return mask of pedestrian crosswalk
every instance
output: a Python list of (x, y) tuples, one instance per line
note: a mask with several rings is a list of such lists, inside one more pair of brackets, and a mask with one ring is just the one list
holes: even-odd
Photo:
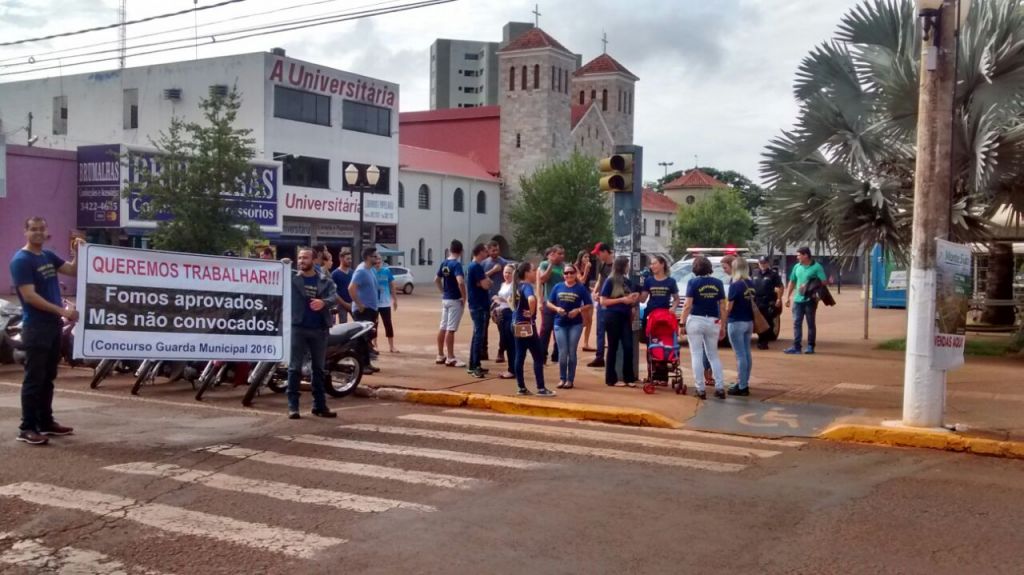
[[(141, 526), (149, 536), (216, 541), (241, 554), (255, 553), (287, 560), (314, 560), (361, 536), (354, 528), (327, 529), (322, 524), (338, 518), (344, 526), (366, 514), (444, 512), (445, 493), (473, 498), (474, 491), (505, 482), (518, 481), (569, 465), (612, 465), (624, 463), (651, 467), (642, 473), (738, 473), (802, 444), (794, 441), (760, 441), (674, 430), (636, 429), (558, 421), (542, 421), (463, 410), (435, 410), (315, 429), (317, 433), (275, 434), (238, 443), (199, 446), (168, 461), (106, 461), (93, 470), (95, 480), (66, 485), (61, 481), (23, 481), (0, 485), (0, 506), (5, 499), (54, 513), (75, 513), (100, 518), (105, 524), (124, 523)], [(54, 544), (27, 525), (23, 535), (15, 525), (3, 524), (0, 534), (0, 565), (14, 565), (36, 573), (159, 574), (182, 570), (155, 562), (134, 566), (115, 543), (107, 547), (98, 540), (79, 541), (74, 547)], [(285, 516), (274, 510), (287, 509)]]

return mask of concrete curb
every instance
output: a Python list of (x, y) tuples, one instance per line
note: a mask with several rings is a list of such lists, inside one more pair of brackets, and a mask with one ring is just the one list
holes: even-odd
[(532, 398), (524, 398), (466, 392), (417, 390), (391, 387), (375, 388), (361, 385), (356, 391), (357, 395), (385, 400), (400, 401), (447, 407), (465, 407), (490, 410), (507, 414), (594, 421), (644, 427), (653, 427), (674, 429), (682, 427), (682, 423), (648, 410), (624, 408)]
[(962, 452), (999, 457), (1024, 459), (1024, 442), (1005, 441), (960, 435), (953, 432), (946, 433), (935, 431), (892, 428), (868, 425), (840, 424), (829, 428), (819, 435), (820, 439), (843, 442), (852, 442), (891, 446), (910, 447)]

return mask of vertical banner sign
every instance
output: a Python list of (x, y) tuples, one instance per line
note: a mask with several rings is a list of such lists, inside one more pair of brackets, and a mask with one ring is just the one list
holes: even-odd
[(936, 264), (936, 325), (934, 335), (931, 364), (933, 370), (948, 370), (964, 364), (966, 320), (972, 285), (971, 267), (972, 257), (969, 247), (939, 239), (937, 243)]
[(74, 357), (84, 359), (108, 358), (131, 359), (265, 361), (287, 361), (290, 349), (291, 271), (281, 262), (264, 260), (218, 257), (87, 244), (79, 256), (78, 293), (80, 320), (76, 327)]
[(78, 178), (77, 196), (77, 228), (87, 228), (120, 227), (121, 182), (121, 145), (104, 145), (80, 146), (77, 150)]

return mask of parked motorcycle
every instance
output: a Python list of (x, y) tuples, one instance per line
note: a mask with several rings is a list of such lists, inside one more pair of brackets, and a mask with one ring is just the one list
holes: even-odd
[(155, 383), (157, 377), (166, 377), (168, 384), (183, 379), (190, 383), (194, 389), (198, 378), (203, 368), (203, 363), (178, 361), (156, 360), (147, 360), (142, 361), (135, 374), (136, 378), (131, 389), (131, 395), (138, 395), (142, 385)]
[[(5, 341), (11, 348), (13, 362), (24, 363), (25, 357), (23, 341), (22, 319), (20, 313), (21, 307), (17, 306), (19, 313), (17, 317), (9, 317), (3, 331)], [(85, 364), (82, 360), (75, 360), (73, 356), (74, 342), (74, 329), (77, 322), (61, 317), (60, 356), (69, 365), (73, 367)], [(62, 301), (64, 309), (69, 309), (73, 307), (69, 299), (63, 297)]]
[(103, 359), (94, 368), (94, 372), (93, 377), (90, 383), (90, 388), (96, 389), (102, 381), (115, 372), (122, 373), (128, 373), (135, 372), (141, 365), (139, 361), (110, 359)]
[(22, 320), (22, 307), (19, 305), (0, 300), (0, 364), (9, 364), (15, 362), (15, 342), (13, 338), (20, 330), (20, 324)]
[[(325, 392), (333, 397), (340, 398), (353, 393), (360, 383), (365, 369), (370, 367), (370, 342), (372, 335), (373, 323), (356, 321), (335, 325), (329, 330), (325, 365), (327, 373), (325, 379)], [(277, 393), (284, 393), (287, 388), (287, 365), (271, 362), (259, 362), (252, 370), (248, 380), (249, 386), (242, 400), (243, 406), (251, 406), (254, 398), (264, 386)], [(303, 367), (303, 378), (307, 380), (311, 377), (311, 368), (308, 360)]]

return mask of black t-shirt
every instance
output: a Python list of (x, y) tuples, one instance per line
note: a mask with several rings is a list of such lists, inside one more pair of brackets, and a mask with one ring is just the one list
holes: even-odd
[(594, 285), (603, 287), (606, 280), (612, 275), (612, 263), (602, 263), (599, 259), (595, 268), (597, 274), (595, 278), (596, 282), (597, 283)]
[(778, 299), (775, 290), (784, 287), (781, 277), (774, 269), (770, 269), (762, 273), (761, 269), (756, 270), (752, 279), (754, 283), (755, 297), (756, 301), (766, 303), (771, 303)]

